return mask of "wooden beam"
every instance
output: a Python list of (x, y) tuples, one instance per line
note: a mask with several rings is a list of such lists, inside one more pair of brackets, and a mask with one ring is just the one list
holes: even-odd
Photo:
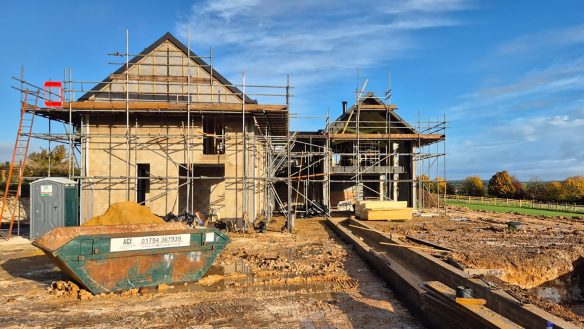
[[(79, 102), (63, 102), (63, 108), (67, 110), (70, 106), (73, 110), (115, 111), (116, 110), (122, 111), (126, 109), (126, 102), (122, 101), (106, 102), (94, 101), (83, 101)], [(135, 110), (162, 110), (187, 111), (187, 103), (181, 103), (153, 102), (149, 102), (129, 102), (128, 106), (130, 111)], [(201, 102), (199, 103), (191, 103), (189, 108), (193, 111), (201, 110), (202, 111), (231, 111), (242, 112), (242, 105), (235, 103), (219, 103)], [(256, 104), (245, 104), (246, 112), (253, 112), (257, 111), (262, 112), (280, 112), (285, 113), (288, 108), (284, 105)]]
[(291, 179), (297, 180), (309, 178), (316, 177), (321, 177), (327, 175), (324, 173), (318, 173), (314, 174), (298, 176), (292, 176), (288, 177)]
[[(576, 326), (531, 304), (523, 304), (504, 291), (492, 288), (484, 282), (472, 278), (467, 274), (426, 253), (410, 248), (399, 248), (400, 252), (382, 252), (375, 247), (381, 242), (391, 242), (390, 238), (361, 222), (358, 223), (369, 230), (355, 230), (351, 231), (343, 225), (345, 220), (329, 217), (325, 221), (333, 231), (353, 246), (354, 250), (368, 262), (389, 285), (395, 288), (395, 292), (401, 295), (406, 306), (416, 313), (424, 320), (429, 320), (428, 325), (441, 328), (470, 328), (481, 327), (482, 322), (472, 322), (475, 318), (470, 318), (467, 311), (463, 314), (457, 312), (451, 315), (450, 311), (455, 307), (460, 309), (465, 308), (477, 309), (485, 306), (475, 305), (459, 304), (455, 302), (456, 295), (453, 288), (460, 285), (472, 288), (474, 298), (486, 299), (489, 309), (499, 314), (489, 313), (489, 319), (502, 319), (495, 328), (508, 328), (515, 323), (525, 328), (544, 328), (548, 321), (553, 322), (555, 328), (576, 328)], [(439, 279), (444, 283), (440, 287), (433, 284), (428, 285), (428, 281)], [(445, 325), (444, 319), (456, 324), (452, 326)], [(505, 321), (501, 318), (512, 319), (512, 323)], [(405, 269), (403, 264), (408, 264)], [(437, 310), (442, 312), (433, 312)]]
[[(439, 134), (409, 134), (391, 133), (389, 134), (359, 134), (359, 139), (383, 139), (406, 140), (412, 140), (416, 139), (429, 140), (441, 140), (446, 136)], [(349, 134), (332, 134), (329, 136), (333, 139), (357, 140), (357, 134), (351, 133)]]
[(348, 125), (349, 124), (354, 112), (354, 110), (355, 109), (351, 108), (350, 114), (344, 125), (342, 132), (344, 134)]
[(451, 251), (442, 250), (427, 247), (408, 245), (400, 244), (396, 243), (380, 242), (379, 243), (379, 244), (384, 245), (388, 245), (392, 246), (399, 247), (414, 249), (424, 250), (434, 252), (438, 252), (447, 253)]
[[(172, 82), (187, 83), (188, 77), (186, 76), (168, 76), (146, 75), (129, 75), (127, 80), (136, 81), (163, 82)], [(190, 81), (192, 83), (202, 83), (211, 84), (211, 78), (205, 78), (201, 77), (191, 76)], [(123, 74), (112, 74), (108, 77), (112, 80), (125, 80), (127, 75)]]
[(457, 303), (465, 305), (486, 305), (486, 300), (482, 299), (472, 298), (466, 298), (456, 297), (455, 300)]
[(379, 109), (388, 110), (393, 110), (397, 109), (397, 105), (395, 104), (361, 104), (360, 106), (360, 110), (375, 110)]

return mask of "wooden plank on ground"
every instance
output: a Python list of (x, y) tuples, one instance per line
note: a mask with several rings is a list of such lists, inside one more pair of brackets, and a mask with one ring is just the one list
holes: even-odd
[(449, 252), (449, 251), (431, 248), (429, 247), (415, 246), (402, 244), (394, 243), (383, 242), (379, 242), (379, 244), (383, 245), (387, 245), (399, 247), (414, 249), (430, 251), (437, 252)]
[[(467, 298), (459, 299), (463, 302), (458, 302), (456, 297), (455, 290), (437, 281), (430, 281), (423, 284), (423, 289), (428, 292), (428, 297), (433, 297), (433, 299), (425, 297), (425, 301), (441, 308), (446, 312), (465, 315), (477, 322), (473, 327), (490, 328), (524, 328), (519, 325), (486, 307), (486, 301)], [(436, 303), (436, 300), (440, 300), (442, 303)]]
[(411, 220), (413, 217), (413, 211), (410, 207), (405, 209), (391, 209), (371, 210), (355, 211), (356, 216), (362, 219), (367, 220)]

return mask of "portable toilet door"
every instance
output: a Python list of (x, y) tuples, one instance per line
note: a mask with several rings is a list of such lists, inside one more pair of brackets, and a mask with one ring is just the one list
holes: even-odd
[(77, 182), (61, 177), (51, 177), (38, 180), (31, 183), (30, 196), (30, 233), (31, 239), (35, 239), (56, 227), (71, 226), (78, 226), (78, 203)]

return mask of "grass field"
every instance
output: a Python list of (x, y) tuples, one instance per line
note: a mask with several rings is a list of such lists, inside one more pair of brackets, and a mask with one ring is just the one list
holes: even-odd
[(495, 205), (468, 203), (466, 201), (446, 200), (447, 205), (454, 205), (459, 206), (466, 207), (473, 210), (480, 210), (497, 212), (510, 213), (518, 213), (528, 215), (536, 216), (557, 217), (561, 216), (568, 217), (577, 217), (584, 216), (584, 214), (550, 210), (527, 208), (509, 206)]

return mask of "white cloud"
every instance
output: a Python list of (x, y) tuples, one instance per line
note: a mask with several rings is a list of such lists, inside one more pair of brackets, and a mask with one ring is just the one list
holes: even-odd
[(391, 13), (400, 13), (416, 11), (427, 12), (432, 12), (451, 11), (467, 9), (472, 6), (469, 1), (453, 0), (404, 0), (402, 1), (394, 1), (391, 3), (386, 5), (386, 12)]
[(191, 47), (196, 50), (213, 47), (215, 63), (220, 71), (228, 76), (239, 76), (241, 71), (247, 71), (250, 80), (258, 82), (283, 84), (285, 74), (291, 73), (293, 85), (305, 90), (341, 77), (353, 77), (356, 68), (364, 69), (382, 66), (388, 62), (403, 55), (407, 51), (420, 46), (415, 40), (415, 30), (454, 26), (461, 23), (448, 15), (452, 12), (470, 7), (469, 0), (429, 0), (395, 1), (390, 4), (384, 4), (371, 0), (343, 2), (328, 0), (315, 2), (303, 0), (293, 1), (244, 0), (230, 1), (224, 0), (210, 1), (194, 4), (188, 17), (178, 23), (176, 29), (179, 36), (184, 40), (190, 27)]
[[(214, 14), (226, 20), (229, 20), (236, 15), (240, 15), (249, 11), (259, 4), (259, 0), (215, 0), (217, 1), (212, 1), (206, 4), (206, 6), (201, 9), (203, 13), (210, 14)], [(195, 10), (195, 5), (193, 5), (193, 10)]]
[(570, 115), (564, 114), (563, 115), (524, 117), (519, 117), (511, 120), (505, 124), (501, 124), (488, 130), (494, 136), (503, 136), (507, 139), (511, 137), (516, 140), (530, 142), (540, 141), (544, 139), (568, 137), (571, 138), (578, 136), (579, 132), (584, 126), (584, 120), (575, 114)]
[[(198, 54), (204, 57), (206, 49), (213, 47), (213, 62), (216, 69), (237, 85), (241, 80), (241, 72), (246, 71), (246, 84), (274, 85), (283, 86), (289, 73), (292, 86), (291, 110), (302, 116), (322, 115), (321, 120), (291, 120), (292, 129), (319, 129), (323, 127), (325, 111), (330, 102), (321, 101), (331, 83), (343, 81), (355, 82), (356, 71), (378, 70), (387, 67), (388, 63), (406, 55), (411, 56), (424, 46), (415, 39), (422, 30), (456, 26), (462, 23), (452, 17), (452, 13), (469, 6), (469, 0), (455, 0), (393, 1), (391, 5), (371, 0), (351, 1), (347, 2), (330, 0), (316, 1), (301, 0), (293, 1), (239, 0), (232, 2), (227, 0), (209, 1), (193, 4), (189, 16), (177, 23), (176, 34), (185, 41), (190, 27), (191, 48)], [(264, 103), (283, 103), (283, 98), (255, 96), (250, 96)], [(260, 90), (249, 88), (248, 93), (274, 93), (274, 89)], [(346, 99), (352, 99), (354, 95), (348, 89)], [(379, 81), (380, 86), (386, 81)]]
[(566, 115), (562, 115), (560, 116), (556, 116), (552, 118), (549, 119), (549, 121), (550, 125), (561, 128), (568, 128), (583, 127), (584, 125), (584, 119), (580, 118), (570, 118), (570, 117)]
[[(513, 174), (524, 180), (537, 176), (543, 179), (562, 179), (569, 176), (584, 175), (584, 150), (581, 146), (584, 141), (584, 125), (582, 99), (576, 101), (563, 103), (558, 107), (552, 107), (542, 115), (535, 115), (529, 112), (523, 113), (513, 118), (499, 118), (495, 117), (476, 119), (472, 117), (466, 120), (461, 119), (453, 122), (451, 131), (459, 131), (458, 136), (448, 139), (449, 159), (449, 174), (451, 178), (462, 178), (466, 176), (479, 174), (484, 178), (488, 178), (497, 171), (508, 170)], [(472, 126), (472, 132), (459, 133), (466, 126)]]
[[(456, 104), (448, 109), (447, 114), (452, 123), (453, 138), (449, 140), (449, 170), (451, 178), (462, 178), (469, 175), (478, 174), (487, 179), (497, 171), (506, 170), (524, 180), (537, 176), (543, 179), (562, 179), (569, 176), (584, 174), (584, 150), (581, 146), (584, 140), (584, 56), (565, 52), (565, 46), (584, 42), (584, 25), (514, 39), (495, 48), (497, 56), (484, 60), (489, 64), (483, 74), (487, 81), (494, 81), (461, 96)], [(523, 66), (528, 51), (531, 59)], [(503, 72), (493, 80), (493, 72)], [(500, 55), (505, 55), (504, 61)]]
[(499, 55), (511, 55), (524, 54), (529, 52), (544, 51), (574, 44), (584, 43), (584, 25), (580, 25), (536, 33), (534, 33), (516, 38), (503, 44), (496, 50)]
[[(447, 112), (452, 115), (451, 118), (462, 118), (467, 116), (471, 113), (477, 117), (494, 117), (502, 115), (508, 115), (517, 110), (521, 111), (540, 110), (553, 106), (549, 100), (559, 98), (563, 101), (574, 101), (582, 99), (581, 93), (584, 89), (584, 57), (577, 57), (565, 61), (548, 64), (543, 68), (533, 69), (512, 81), (505, 84), (485, 87), (460, 97), (460, 102), (449, 108)], [(524, 106), (528, 103), (532, 106)]]

